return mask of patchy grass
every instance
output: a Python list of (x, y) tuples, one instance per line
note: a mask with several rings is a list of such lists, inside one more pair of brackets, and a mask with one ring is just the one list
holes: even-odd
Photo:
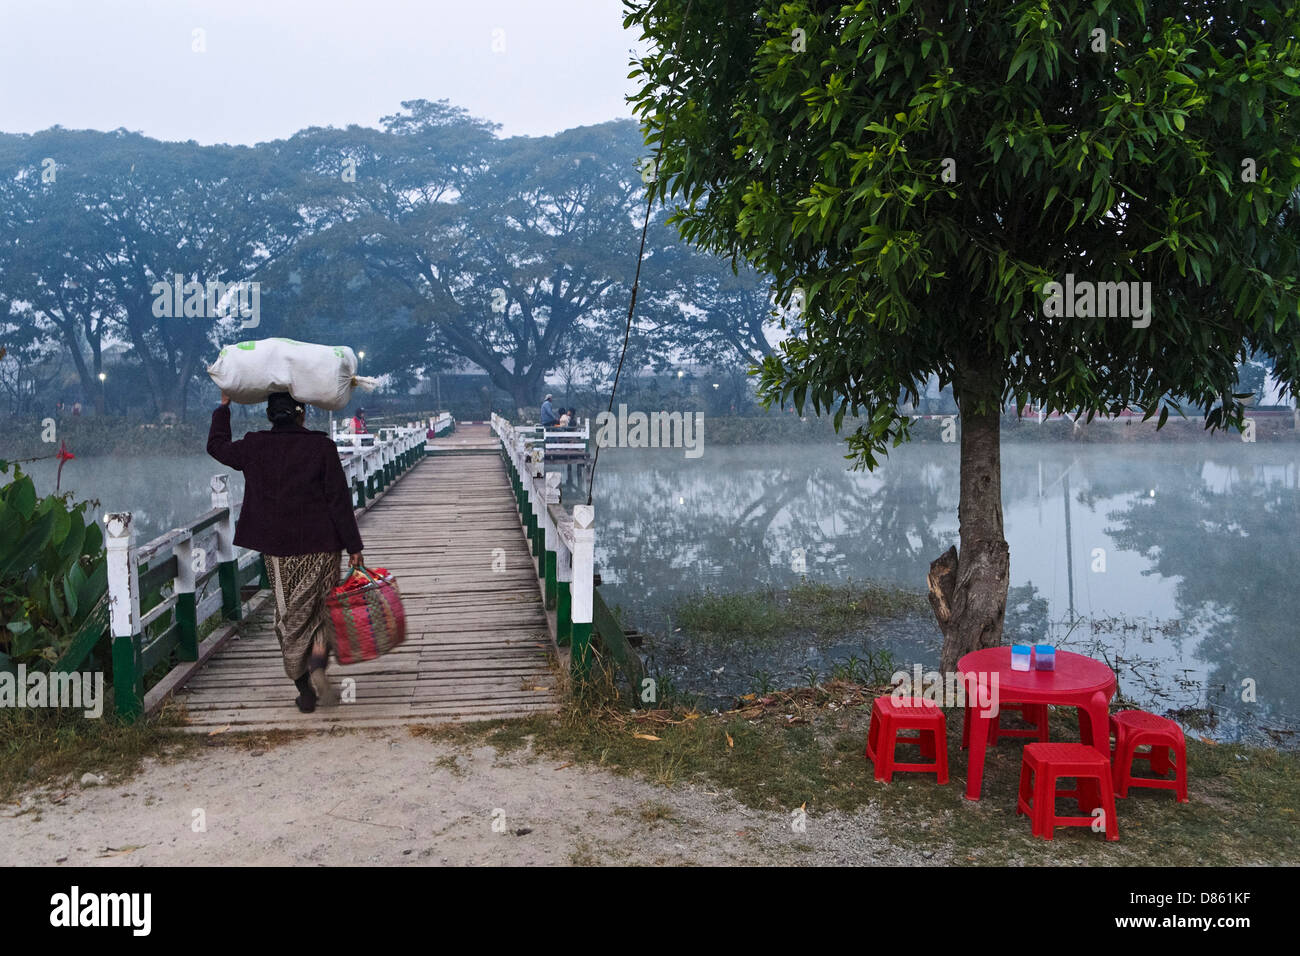
[(777, 638), (796, 631), (811, 631), (821, 636), (835, 636), (859, 629), (875, 620), (929, 609), (924, 594), (879, 585), (850, 583), (842, 585), (804, 581), (785, 591), (770, 589), (724, 593), (705, 591), (684, 599), (675, 608), (673, 618), (693, 635), (705, 638)]
[(644, 822), (652, 825), (667, 821), (677, 821), (673, 808), (665, 804), (654, 802), (646, 802), (640, 805), (638, 816)]
[[(1023, 739), (1007, 738), (987, 752), (981, 801), (964, 799), (968, 753), (960, 748), (961, 712), (948, 710), (950, 784), (939, 787), (932, 774), (898, 773), (891, 784), (877, 783), (863, 753), (874, 689), (834, 681), (822, 686), (755, 701), (739, 710), (715, 716), (680, 710), (627, 714), (610, 709), (523, 720), (512, 733), (532, 737), (537, 751), (653, 781), (669, 788), (688, 782), (726, 789), (751, 808), (784, 812), (805, 805), (811, 821), (824, 812), (875, 809), (888, 838), (918, 849), (933, 849), (956, 862), (1189, 866), (1300, 863), (1300, 830), (1296, 794), (1300, 792), (1300, 755), (1250, 747), (1207, 743), (1188, 734), (1190, 803), (1177, 805), (1171, 791), (1135, 788), (1117, 804), (1121, 841), (1112, 844), (1085, 828), (1058, 828), (1051, 843), (1031, 836), (1029, 822), (1014, 812)], [(1077, 739), (1077, 725), (1072, 710), (1052, 713), (1052, 739)]]
[(110, 781), (115, 782), (136, 773), (145, 757), (177, 756), (199, 747), (200, 739), (177, 731), (179, 721), (175, 715), (166, 715), (132, 724), (125, 723), (108, 713), (98, 719), (87, 719), (78, 712), (65, 712), (43, 709), (18, 709), (0, 708), (0, 799), (10, 801), (18, 792), (44, 786), (58, 786), (68, 782), (75, 783), (85, 773), (107, 774)]

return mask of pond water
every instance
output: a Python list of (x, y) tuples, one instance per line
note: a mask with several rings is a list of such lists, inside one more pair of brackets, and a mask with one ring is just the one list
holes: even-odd
[[(1209, 710), (1205, 736), (1295, 745), (1300, 719), (1296, 641), (1300, 610), (1300, 446), (1285, 444), (1004, 444), (1003, 493), (1013, 592), (1007, 634), (1046, 639), (1112, 663), (1124, 698), (1156, 712)], [(803, 579), (828, 583), (879, 582), (923, 593), (928, 563), (957, 541), (958, 461), (953, 445), (919, 444), (897, 448), (876, 473), (851, 472), (840, 445), (708, 447), (701, 458), (686, 459), (681, 449), (604, 450), (595, 486), (598, 567), (605, 601), (649, 636), (644, 649), (652, 670), (714, 707), (737, 694), (828, 677), (835, 666), (888, 653), (901, 669), (937, 664), (940, 635), (928, 611), (885, 620), (860, 632), (827, 637), (801, 632), (770, 640), (702, 641), (673, 624), (678, 606), (703, 589), (722, 593), (791, 587)], [(100, 511), (134, 511), (140, 542), (191, 520), (209, 508), (208, 479), (227, 470), (204, 455), (173, 457), (76, 459), (65, 466), (62, 489), (101, 502)], [(26, 465), (42, 492), (54, 490), (53, 462)], [(243, 491), (239, 474), (230, 481), (236, 502)], [(577, 490), (566, 485), (565, 501), (577, 500)]]
[[(237, 504), (243, 499), (243, 476), (202, 454), (188, 456), (170, 457), (161, 456), (77, 458), (65, 464), (58, 489), (74, 494), (76, 500), (99, 501), (94, 513), (97, 518), (112, 512), (132, 512), (137, 542), (141, 544), (169, 530), (189, 523), (211, 508), (210, 478), (219, 474), (228, 474), (232, 500)], [(39, 495), (55, 492), (58, 466), (51, 459), (20, 465), (33, 478)]]
[[(1300, 447), (1287, 444), (1065, 444), (1003, 445), (1003, 493), (1014, 605), (1008, 608), (1008, 633), (1041, 639), (1109, 661), (1119, 674), (1124, 698), (1156, 712), (1209, 709), (1206, 736), (1294, 745), (1300, 721), (1296, 640), (1300, 611)], [(655, 670), (709, 702), (769, 686), (791, 686), (829, 675), (834, 665), (888, 651), (902, 669), (937, 666), (941, 635), (928, 612), (885, 622), (862, 633), (823, 640), (800, 634), (778, 641), (704, 642), (676, 631), (672, 610), (694, 592), (787, 588), (800, 581), (799, 557), (809, 580), (841, 583), (871, 581), (924, 592), (928, 563), (957, 541), (958, 461), (954, 445), (918, 444), (900, 447), (875, 473), (850, 471), (839, 445), (713, 447), (695, 461), (672, 449), (605, 450), (595, 484), (598, 567), (607, 604), (621, 606), (626, 620), (655, 636), (646, 643)]]

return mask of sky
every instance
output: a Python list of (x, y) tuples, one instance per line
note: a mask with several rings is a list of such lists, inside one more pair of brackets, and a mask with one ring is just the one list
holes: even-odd
[(501, 126), (500, 135), (542, 135), (632, 115), (624, 97), (635, 89), (628, 77), (630, 50), (642, 47), (635, 34), (623, 31), (620, 0), (118, 0), (0, 0), (0, 132), (31, 133), (57, 124), (70, 129), (126, 129), (164, 140), (248, 144), (284, 138), (307, 126), (377, 126), (379, 117), (399, 112), (402, 99), (445, 99)]

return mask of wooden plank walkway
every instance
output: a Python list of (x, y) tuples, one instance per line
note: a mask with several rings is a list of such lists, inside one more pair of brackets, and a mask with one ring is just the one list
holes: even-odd
[(430, 440), (426, 444), (433, 454), (452, 454), (467, 453), (476, 454), (490, 451), (495, 453), (500, 444), (488, 424), (461, 424), (451, 434)]
[[(355, 681), (355, 701), (300, 714), (292, 702), (296, 692), (284, 673), (272, 623), (272, 606), (269, 601), (246, 623), (243, 637), (229, 641), (177, 694), (193, 731), (385, 726), (516, 717), (558, 709), (561, 695), (555, 651), (536, 574), (503, 464), (495, 453), (470, 452), (472, 432), (458, 454), (425, 458), (359, 518), (369, 563), (395, 573), (409, 619), (407, 643), (376, 661), (329, 669), (333, 686), (342, 690), (348, 677)], [(492, 571), (494, 556), (505, 559), (504, 570)]]

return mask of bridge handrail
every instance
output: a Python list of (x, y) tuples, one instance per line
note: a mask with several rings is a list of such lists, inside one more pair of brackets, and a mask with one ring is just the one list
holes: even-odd
[(534, 425), (520, 426), (516, 430), (524, 435), (526, 445), (529, 449), (541, 443), (548, 452), (588, 451), (590, 443), (590, 418), (582, 421), (580, 428), (575, 425), (567, 426), (550, 426)]
[[(241, 588), (255, 580), (264, 588), (268, 586), (262, 557), (254, 552), (237, 553), (234, 545), (235, 517), (229, 494), (228, 474), (210, 479), (212, 509), (186, 525), (169, 531), (142, 545), (136, 546), (131, 512), (115, 512), (104, 515), (107, 566), (108, 626), (112, 649), (115, 701), (118, 713), (132, 720), (146, 708), (146, 676), (175, 651), (181, 662), (198, 661), (198, 630), (219, 612), (223, 621), (239, 621), (243, 615)], [(340, 459), (354, 496), (354, 507), (363, 510), (425, 455), (425, 428), (385, 426), (374, 436), (347, 436), (358, 440), (340, 446)], [(216, 575), (220, 591), (206, 598), (195, 597), (197, 589)], [(215, 550), (216, 564), (208, 567), (209, 550)], [(81, 658), (94, 646), (87, 644)]]
[(595, 523), (594, 506), (579, 504), (570, 508), (560, 505), (560, 474), (545, 472), (546, 444), (536, 440), (535, 426), (516, 427), (499, 415), (492, 415), (491, 429), (498, 438), (526, 533), (532, 545), (539, 575), (542, 579), (547, 608), (556, 610), (556, 643), (570, 646), (570, 671), (578, 683), (589, 679), (593, 658), (593, 637), (599, 636), (602, 647), (610, 653), (634, 690), (639, 693), (643, 669), (641, 661), (597, 592), (594, 565)]

